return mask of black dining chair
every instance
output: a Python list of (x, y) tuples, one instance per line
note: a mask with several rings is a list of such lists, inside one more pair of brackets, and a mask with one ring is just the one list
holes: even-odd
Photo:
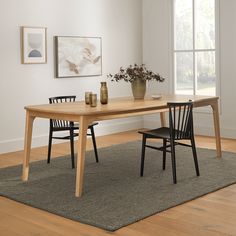
[[(75, 166), (74, 153), (74, 137), (77, 137), (79, 134), (79, 132), (77, 133), (74, 131), (79, 130), (79, 124), (71, 121), (60, 120), (50, 119), (49, 135), (48, 154), (47, 163), (50, 163), (51, 154), (52, 140), (53, 139), (65, 139), (70, 140), (71, 154), (72, 168), (76, 167)], [(50, 104), (57, 103), (71, 102), (75, 102), (76, 96), (58, 96), (56, 97), (51, 97), (49, 98), (49, 102)], [(98, 162), (98, 155), (95, 136), (94, 127), (94, 126), (98, 124), (96, 121), (88, 126), (89, 131), (91, 132), (86, 134), (92, 137), (92, 140), (94, 149), (96, 162)], [(69, 135), (63, 136), (53, 136), (53, 132), (57, 132), (60, 131), (69, 131)]]
[[(172, 169), (173, 181), (175, 185), (177, 183), (176, 170), (176, 164), (175, 145), (190, 146), (192, 149), (195, 167), (197, 177), (200, 175), (197, 157), (194, 135), (193, 124), (193, 116), (192, 112), (193, 104), (190, 100), (189, 102), (171, 102), (167, 103), (169, 112), (169, 127), (163, 127), (155, 129), (144, 131), (138, 131), (143, 135), (142, 140), (142, 148), (141, 161), (140, 176), (143, 176), (144, 171), (145, 149), (146, 147), (162, 151), (163, 153), (163, 162), (162, 167), (165, 171), (166, 163), (166, 152), (171, 152)], [(155, 139), (157, 138), (163, 140), (163, 146), (159, 147), (154, 146), (146, 144), (147, 139)], [(181, 140), (190, 140), (190, 145), (188, 144), (177, 142)]]

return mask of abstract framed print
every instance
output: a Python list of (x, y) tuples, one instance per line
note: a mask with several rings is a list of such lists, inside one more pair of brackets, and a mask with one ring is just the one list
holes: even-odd
[(25, 26), (21, 27), (21, 41), (22, 45), (21, 50), (21, 55), (22, 63), (25, 64), (29, 64), (46, 63), (47, 61), (47, 28), (43, 27), (23, 27)]

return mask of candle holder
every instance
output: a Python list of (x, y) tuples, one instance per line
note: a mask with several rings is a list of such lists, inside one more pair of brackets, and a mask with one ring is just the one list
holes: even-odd
[(97, 94), (90, 94), (90, 106), (92, 107), (96, 107), (97, 105)]
[(90, 103), (90, 95), (93, 93), (89, 91), (90, 92), (85, 92), (85, 102), (88, 106)]

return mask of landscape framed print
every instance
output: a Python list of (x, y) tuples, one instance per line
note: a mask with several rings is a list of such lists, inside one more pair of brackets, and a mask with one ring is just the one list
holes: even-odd
[(28, 27), (22, 26), (21, 29), (21, 58), (23, 64), (29, 64), (46, 63), (47, 61), (47, 28), (43, 27)]
[(57, 78), (74, 77), (97, 76), (102, 75), (102, 46), (101, 37), (89, 37), (67, 36), (55, 36), (55, 50), (56, 76)]

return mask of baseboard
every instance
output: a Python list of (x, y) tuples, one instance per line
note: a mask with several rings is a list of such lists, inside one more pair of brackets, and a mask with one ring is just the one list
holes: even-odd
[[(101, 123), (95, 128), (96, 136), (108, 135), (109, 134), (121, 132), (143, 128), (152, 128), (160, 126), (160, 121), (151, 118), (133, 117), (134, 118), (105, 121)], [(23, 150), (24, 138), (23, 138), (0, 141), (0, 154), (22, 150)], [(36, 147), (45, 146), (48, 144), (48, 132), (47, 134), (37, 135), (33, 135), (32, 143), (32, 147)], [(210, 136), (214, 136), (214, 131), (213, 127), (195, 125), (195, 134), (200, 135)], [(228, 129), (221, 126), (221, 136), (225, 138), (231, 138), (236, 139), (236, 129)], [(54, 143), (59, 143), (59, 140), (55, 140)]]
[[(109, 134), (127, 131), (130, 130), (139, 129), (143, 127), (143, 121), (142, 117), (132, 117), (134, 118), (124, 119), (120, 119), (107, 121), (99, 122), (100, 124), (95, 127), (96, 136), (108, 135)], [(0, 154), (22, 150), (23, 150), (24, 141), (24, 137), (16, 139), (6, 140), (0, 142)], [(48, 132), (47, 134), (37, 135), (33, 135), (32, 142), (32, 147), (36, 147), (45, 146), (48, 144)], [(55, 139), (54, 143), (58, 143), (62, 141), (56, 140)]]
[[(214, 131), (214, 127), (212, 126), (213, 127), (205, 126), (196, 126), (194, 130), (195, 130), (195, 134), (207, 136), (213, 136), (215, 135)], [(221, 137), (223, 138), (236, 139), (236, 129), (232, 128), (231, 129), (229, 128), (221, 127), (220, 129)]]

